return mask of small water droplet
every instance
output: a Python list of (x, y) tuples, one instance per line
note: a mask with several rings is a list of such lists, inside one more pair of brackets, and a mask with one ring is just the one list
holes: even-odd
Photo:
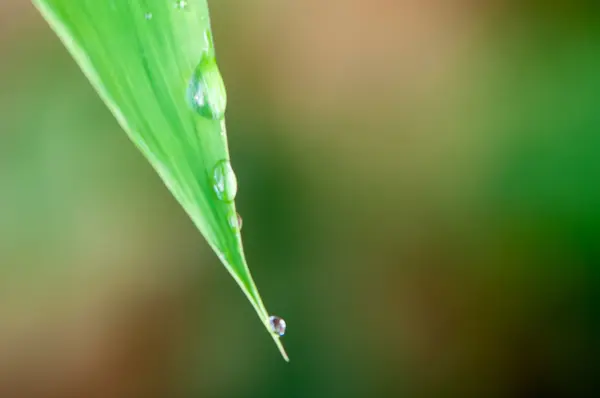
[(153, 18), (153, 14), (149, 12), (144, 15), (144, 16), (146, 20), (151, 20)]
[(222, 77), (217, 66), (215, 57), (207, 54), (205, 54), (199, 64), (196, 68), (190, 81), (187, 92), (188, 101), (191, 107), (199, 114), (210, 119), (219, 120), (223, 118), (225, 113), (227, 101), (226, 91)]
[(231, 202), (235, 199), (237, 192), (237, 179), (229, 161), (227, 160), (221, 160), (216, 165), (213, 172), (213, 187), (219, 199), (226, 202)]
[(233, 230), (237, 231), (241, 231), (243, 223), (242, 217), (238, 213), (234, 212), (231, 212), (229, 216), (229, 224)]
[(204, 35), (206, 44), (208, 48), (212, 48), (214, 47), (211, 29), (209, 28), (208, 27), (205, 31)]
[(279, 317), (275, 316), (270, 316), (269, 318), (269, 322), (272, 332), (280, 336), (284, 336), (286, 331), (286, 324), (285, 320)]
[(175, 2), (174, 7), (180, 9), (184, 9), (188, 6), (188, 2), (184, 0), (179, 0)]

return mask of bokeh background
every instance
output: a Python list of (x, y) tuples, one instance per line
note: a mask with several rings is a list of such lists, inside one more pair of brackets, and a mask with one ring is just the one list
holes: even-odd
[(228, 89), (228, 135), (240, 187), (237, 204), (243, 216), (246, 254), (268, 308), (286, 318), (289, 328), (285, 341), (292, 361), (285, 365), (243, 295), (148, 164), (128, 140), (52, 32), (27, 0), (0, 0), (0, 398), (383, 397), (588, 397), (599, 388), (600, 262), (600, 5), (597, 1), (451, 0), (210, 0), (219, 61)]

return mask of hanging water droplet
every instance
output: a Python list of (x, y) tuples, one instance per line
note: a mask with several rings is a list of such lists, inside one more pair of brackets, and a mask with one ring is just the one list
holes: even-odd
[(243, 223), (242, 217), (238, 213), (234, 212), (231, 212), (228, 217), (229, 224), (232, 229), (236, 231), (241, 231)]
[(223, 80), (217, 66), (215, 57), (211, 55), (205, 54), (199, 64), (196, 68), (188, 86), (187, 95), (189, 104), (196, 112), (205, 117), (212, 119), (219, 120), (223, 118), (226, 109), (227, 99), (226, 92)]
[(269, 322), (272, 332), (280, 336), (284, 336), (286, 331), (286, 324), (285, 320), (279, 317), (275, 316), (270, 316), (269, 318)]
[(151, 20), (153, 18), (153, 14), (149, 12), (144, 15), (144, 16), (146, 20)]
[(226, 202), (231, 202), (234, 200), (237, 193), (237, 179), (229, 161), (227, 160), (220, 160), (214, 168), (213, 177), (213, 187), (219, 199)]

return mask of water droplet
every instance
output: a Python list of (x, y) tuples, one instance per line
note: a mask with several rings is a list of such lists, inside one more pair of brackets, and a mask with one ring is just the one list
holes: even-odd
[(211, 55), (205, 54), (198, 66), (196, 68), (188, 86), (187, 95), (189, 104), (196, 112), (205, 117), (216, 120), (222, 119), (225, 113), (227, 100), (226, 92), (223, 80), (216, 63), (215, 57)]
[(149, 12), (144, 15), (144, 16), (146, 20), (151, 20), (153, 18), (153, 14)]
[(179, 0), (175, 2), (174, 7), (180, 9), (184, 9), (188, 6), (188, 2), (184, 0)]
[(224, 137), (226, 136), (227, 132), (226, 124), (224, 120), (221, 120), (220, 133), (221, 136)]
[(238, 213), (234, 212), (231, 212), (228, 218), (229, 218), (229, 223), (230, 227), (236, 231), (241, 231), (243, 223), (242, 217)]
[(237, 193), (237, 179), (229, 161), (227, 160), (220, 160), (214, 168), (213, 177), (213, 186), (218, 198), (223, 201), (227, 202), (231, 202), (234, 200)]
[(280, 336), (284, 336), (286, 331), (286, 324), (285, 320), (279, 317), (275, 316), (270, 316), (269, 318), (269, 322), (272, 332)]
[(204, 36), (205, 36), (205, 41), (208, 48), (212, 48), (214, 47), (211, 29), (210, 28), (206, 28)]

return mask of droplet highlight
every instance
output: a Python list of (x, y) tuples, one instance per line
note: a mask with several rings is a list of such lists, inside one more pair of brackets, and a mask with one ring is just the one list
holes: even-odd
[(187, 99), (192, 109), (202, 116), (210, 119), (219, 120), (223, 119), (226, 110), (227, 100), (225, 86), (217, 65), (214, 55), (205, 54), (195, 70), (190, 81), (187, 92)]
[(151, 20), (153, 18), (153, 14), (149, 12), (145, 14), (144, 17), (147, 20)]
[(269, 322), (271, 330), (271, 331), (279, 336), (284, 336), (286, 331), (286, 323), (284, 319), (276, 316), (270, 316), (269, 318)]
[(213, 187), (218, 198), (223, 201), (228, 202), (234, 201), (237, 193), (237, 179), (233, 170), (231, 164), (228, 160), (220, 160), (214, 168), (213, 175)]

